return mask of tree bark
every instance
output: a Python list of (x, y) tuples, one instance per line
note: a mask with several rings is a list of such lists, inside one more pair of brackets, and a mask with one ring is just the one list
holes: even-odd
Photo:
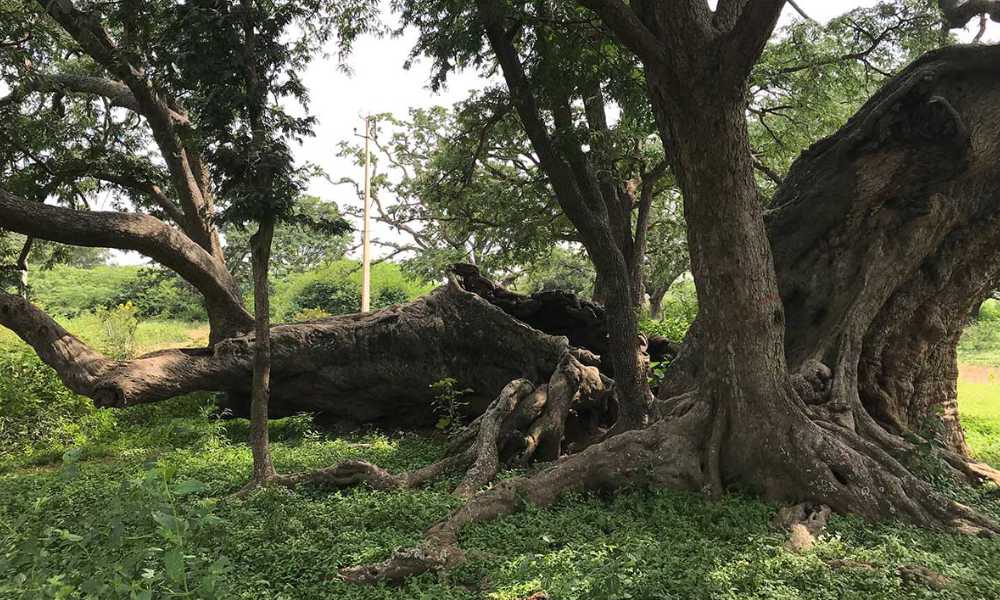
[(650, 317), (658, 320), (662, 318), (662, 306), (663, 300), (669, 288), (665, 286), (662, 286), (651, 291), (649, 301), (649, 307)]
[(226, 269), (225, 264), (178, 230), (164, 222), (149, 215), (96, 211), (81, 211), (28, 201), (0, 189), (0, 227), (28, 236), (71, 245), (136, 251), (173, 270), (199, 290), (205, 300), (210, 322), (213, 342), (249, 331), (253, 327), (252, 319), (243, 306), (236, 282)]
[(268, 409), (271, 391), (271, 361), (269, 283), (269, 265), (275, 225), (273, 218), (261, 220), (257, 233), (250, 237), (251, 256), (254, 284), (255, 336), (251, 398), (250, 433), (250, 442), (253, 458), (253, 470), (252, 481), (260, 485), (265, 484), (276, 476), (269, 447), (268, 422)]
[[(566, 337), (547, 334), (525, 325), (454, 281), (413, 302), (365, 315), (347, 315), (309, 322), (278, 325), (271, 328), (272, 378), (271, 416), (278, 417), (304, 412), (317, 413), (323, 420), (349, 427), (367, 423), (388, 428), (426, 428), (434, 425), (432, 384), (446, 377), (456, 378), (459, 389), (473, 389), (467, 396), (469, 419), (479, 414), (513, 378), (547, 381), (570, 345)], [(224, 340), (210, 348), (165, 350), (126, 361), (112, 361), (78, 340), (42, 311), (16, 295), (0, 293), (0, 324), (14, 331), (49, 365), (72, 391), (94, 399), (96, 405), (119, 407), (155, 402), (195, 391), (228, 392), (222, 406), (241, 416), (249, 416), (255, 348), (255, 334)], [(599, 359), (587, 350), (573, 350), (585, 364), (598, 365)]]
[[(384, 562), (341, 570), (348, 581), (378, 581), (451, 566), (463, 559), (457, 536), (465, 525), (512, 513), (525, 503), (548, 504), (567, 491), (641, 484), (699, 490), (715, 495), (730, 485), (751, 489), (772, 500), (820, 503), (870, 519), (902, 518), (922, 526), (982, 535), (1000, 535), (1000, 523), (949, 499), (913, 473), (905, 463), (921, 456), (921, 447), (891, 429), (915, 431), (909, 407), (944, 406), (944, 422), (954, 421), (954, 347), (972, 306), (996, 286), (1000, 270), (1000, 176), (993, 159), (1000, 148), (998, 63), (1000, 48), (955, 47), (925, 55), (888, 84), (841, 131), (804, 152), (784, 181), (765, 220), (751, 183), (752, 162), (745, 143), (745, 119), (739, 101), (722, 93), (696, 99), (701, 106), (685, 106), (650, 68), (646, 73), (659, 120), (678, 149), (674, 165), (684, 192), (693, 270), (702, 310), (660, 392), (662, 419), (647, 429), (616, 435), (537, 474), (504, 482), (484, 491), (428, 531), (416, 549), (397, 551)], [(946, 449), (931, 454), (955, 474), (999, 480), (1000, 474)], [(587, 3), (622, 8), (624, 16), (610, 9), (606, 21), (635, 14), (618, 2)], [(740, 19), (759, 20), (761, 3), (747, 3)], [(953, 449), (962, 442), (946, 434), (938, 438)], [(679, 124), (676, 118), (688, 109), (692, 115)], [(652, 42), (641, 35), (640, 51)]]

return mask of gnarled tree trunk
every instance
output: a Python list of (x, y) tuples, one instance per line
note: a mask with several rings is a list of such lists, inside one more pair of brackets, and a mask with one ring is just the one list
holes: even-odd
[[(731, 484), (752, 488), (770, 499), (815, 502), (872, 519), (899, 517), (924, 526), (990, 535), (1000, 534), (1000, 524), (945, 497), (910, 471), (905, 462), (920, 449), (896, 433), (917, 430), (934, 407), (941, 407), (939, 440), (951, 449), (937, 455), (959, 475), (997, 477), (997, 473), (960, 457), (963, 446), (954, 409), (955, 343), (971, 309), (996, 283), (1000, 248), (1000, 172), (994, 167), (1000, 144), (1000, 85), (997, 76), (1000, 48), (955, 47), (932, 53), (917, 61), (886, 86), (841, 131), (811, 147), (793, 166), (766, 217), (767, 240), (756, 244), (752, 223), (738, 221), (706, 232), (709, 215), (688, 210), (689, 225), (702, 232), (691, 236), (692, 259), (702, 311), (660, 392), (661, 419), (647, 429), (616, 435), (532, 476), (506, 481), (482, 492), (431, 530), (417, 549), (400, 551), (381, 563), (342, 570), (354, 582), (390, 579), (415, 572), (448, 567), (462, 558), (457, 535), (465, 524), (511, 513), (527, 500), (546, 505), (566, 491), (641, 484), (715, 492)], [(766, 271), (752, 281), (725, 268), (706, 274), (729, 242), (751, 250), (765, 267), (768, 241), (773, 249), (776, 286), (768, 287)], [(713, 162), (688, 140), (678, 178), (697, 177), (696, 192), (707, 193)], [(714, 126), (739, 128), (741, 115), (722, 112)], [(725, 318), (747, 320), (725, 331)], [(739, 168), (717, 177), (737, 177), (750, 166)], [(672, 125), (675, 138), (689, 135)]]

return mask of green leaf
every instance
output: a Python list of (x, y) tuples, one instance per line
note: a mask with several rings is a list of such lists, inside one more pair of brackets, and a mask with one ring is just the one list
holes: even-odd
[(191, 479), (185, 479), (178, 482), (173, 488), (174, 494), (180, 496), (199, 493), (206, 491), (208, 487), (205, 483)]
[(72, 542), (81, 542), (83, 539), (83, 537), (72, 533), (66, 530), (60, 529), (57, 531), (59, 535), (60, 539)]
[(155, 511), (151, 513), (154, 520), (165, 529), (172, 532), (177, 530), (178, 522), (177, 524), (177, 519), (170, 515), (159, 511)]
[(179, 548), (174, 548), (167, 551), (163, 556), (166, 574), (169, 579), (176, 583), (183, 581), (185, 572), (185, 564), (183, 554)]

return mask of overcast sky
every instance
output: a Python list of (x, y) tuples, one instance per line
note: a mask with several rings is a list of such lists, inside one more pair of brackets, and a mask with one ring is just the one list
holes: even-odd
[[(415, 41), (415, 31), (398, 38), (366, 39), (359, 42), (347, 63), (354, 72), (349, 75), (337, 70), (335, 60), (318, 60), (310, 66), (304, 78), (312, 99), (311, 110), (319, 122), (315, 137), (308, 140), (297, 151), (298, 160), (321, 165), (334, 181), (347, 175), (361, 181), (361, 171), (350, 163), (335, 156), (337, 142), (352, 138), (355, 127), (360, 130), (363, 114), (389, 112), (402, 116), (412, 107), (448, 106), (467, 97), (470, 91), (484, 86), (484, 81), (471, 72), (458, 73), (450, 78), (447, 89), (439, 93), (432, 92), (427, 85), (430, 77), (429, 64), (419, 62), (407, 71), (403, 66)], [(875, 5), (877, 1), (817, 0), (799, 0), (798, 4), (811, 17), (823, 23), (856, 7)], [(352, 189), (346, 186), (335, 186), (318, 178), (310, 183), (309, 192), (343, 206), (356, 200)], [(783, 25), (798, 15), (791, 7), (786, 7), (782, 20)], [(385, 228), (374, 226), (375, 235), (391, 236)], [(994, 28), (990, 33), (993, 38), (997, 31), (997, 24), (990, 23)]]
[[(360, 181), (362, 177), (360, 170), (348, 161), (336, 157), (337, 144), (354, 136), (355, 129), (361, 129), (364, 114), (389, 112), (403, 117), (410, 107), (448, 106), (466, 98), (471, 90), (482, 88), (486, 83), (471, 71), (453, 74), (444, 90), (434, 94), (428, 87), (430, 68), (428, 63), (419, 61), (408, 70), (403, 67), (417, 36), (413, 30), (396, 38), (366, 38), (359, 41), (346, 63), (351, 69), (350, 75), (337, 68), (336, 59), (316, 60), (303, 75), (311, 97), (310, 111), (319, 119), (315, 136), (296, 149), (296, 158), (301, 163), (313, 163), (321, 166), (333, 180), (348, 176)], [(814, 19), (823, 22), (857, 7), (875, 5), (877, 0), (850, 1), (846, 0), (798, 0), (799, 5)], [(351, 187), (333, 185), (324, 179), (316, 178), (310, 182), (308, 192), (329, 201), (336, 201), (341, 207), (358, 202)], [(374, 236), (393, 237), (388, 228), (377, 225), (373, 226)], [(786, 24), (798, 15), (789, 5), (782, 16), (782, 24)], [(119, 256), (118, 261), (135, 263), (142, 260), (138, 255)], [(992, 22), (987, 38), (996, 39), (999, 27)], [(965, 39), (971, 39), (973, 32), (959, 33)]]

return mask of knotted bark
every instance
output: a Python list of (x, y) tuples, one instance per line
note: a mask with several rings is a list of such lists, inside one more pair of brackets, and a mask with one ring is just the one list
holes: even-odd
[[(740, 398), (720, 400), (713, 375), (744, 372), (730, 364), (745, 357), (711, 353), (711, 332), (696, 322), (660, 391), (661, 420), (646, 429), (613, 436), (534, 475), (505, 481), (481, 493), (429, 531), (416, 549), (397, 551), (383, 563), (342, 569), (342, 577), (359, 582), (379, 581), (450, 566), (463, 559), (457, 536), (465, 525), (509, 514), (528, 501), (545, 506), (567, 491), (639, 484), (707, 491), (738, 485), (771, 500), (808, 502), (870, 519), (899, 518), (926, 527), (987, 536), (1000, 533), (997, 522), (942, 495), (908, 467), (923, 449), (899, 434), (917, 435), (919, 416), (931, 407), (945, 407), (939, 425), (958, 428), (954, 410), (954, 346), (964, 319), (1000, 276), (1000, 172), (995, 167), (1000, 141), (1000, 48), (954, 48), (929, 54), (910, 66), (867, 103), (841, 131), (811, 147), (795, 164), (776, 195), (766, 221), (778, 277), (781, 309), (773, 313), (784, 325), (787, 374), (763, 373), (740, 382)], [(964, 461), (956, 435), (938, 435), (945, 449), (931, 454), (959, 475), (997, 478), (994, 470)]]

